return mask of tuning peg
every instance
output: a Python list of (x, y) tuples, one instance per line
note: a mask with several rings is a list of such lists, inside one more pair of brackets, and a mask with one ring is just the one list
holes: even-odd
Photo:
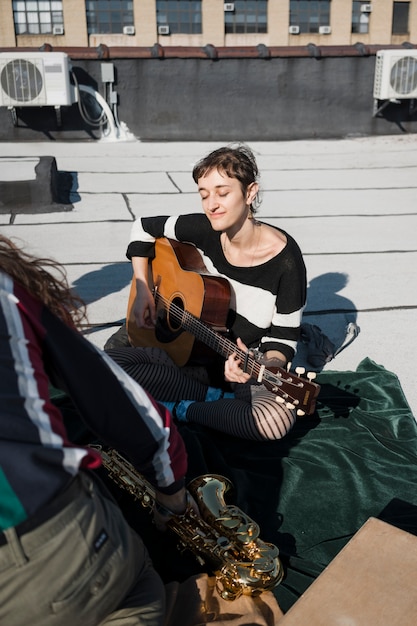
[(298, 375), (301, 375), (305, 373), (305, 368), (300, 366), (296, 368), (295, 371)]
[(309, 372), (306, 375), (308, 379), (308, 380), (312, 381), (313, 380), (317, 377), (317, 373), (313, 371)]
[(290, 360), (287, 364), (286, 368), (287, 372), (289, 372), (291, 368), (292, 363)]
[(287, 402), (286, 405), (287, 408), (292, 410), (295, 409), (295, 405), (292, 403)]
[(277, 402), (282, 404), (285, 403), (285, 399), (284, 398), (280, 396), (276, 396), (276, 398), (275, 398)]
[(307, 414), (303, 411), (304, 410), (298, 409), (296, 414), (297, 414), (298, 417), (303, 417)]

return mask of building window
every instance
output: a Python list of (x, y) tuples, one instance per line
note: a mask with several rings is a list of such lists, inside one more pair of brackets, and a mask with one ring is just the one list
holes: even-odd
[(185, 34), (202, 34), (201, 0), (156, 0), (157, 27), (167, 27), (166, 34), (174, 34), (178, 33)]
[(409, 30), (408, 22), (409, 18), (409, 2), (393, 2), (393, 7), (392, 34), (396, 35), (397, 34), (399, 35), (408, 34)]
[(360, 34), (369, 33), (369, 19), (370, 15), (369, 11), (362, 10), (367, 6), (363, 1), (357, 0), (353, 0), (352, 11), (352, 33)]
[(15, 30), (16, 35), (29, 34), (47, 34), (53, 32), (53, 26), (58, 25), (63, 26), (63, 19), (62, 0), (52, 1), (21, 0), (12, 2)]
[(319, 26), (330, 26), (330, 0), (290, 0), (290, 26), (299, 26), (299, 33), (319, 33)]
[(267, 0), (235, 0), (233, 3), (224, 3), (225, 27), (225, 34), (258, 33), (267, 33)]
[(133, 0), (86, 0), (86, 7), (87, 29), (88, 34), (118, 34), (123, 32), (123, 27), (134, 25)]

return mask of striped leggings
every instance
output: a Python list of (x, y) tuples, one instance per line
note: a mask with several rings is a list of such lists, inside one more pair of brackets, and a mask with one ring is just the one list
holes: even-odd
[(164, 350), (157, 348), (120, 347), (106, 350), (107, 354), (117, 363), (136, 381), (157, 400), (164, 402), (187, 400), (194, 401), (188, 408), (186, 417), (187, 421), (197, 423), (243, 439), (270, 441), (283, 438), (295, 423), (295, 411), (276, 401), (276, 396), (258, 384), (240, 384), (234, 386), (235, 399), (222, 399), (208, 402), (204, 400), (211, 381), (204, 367), (178, 367)]

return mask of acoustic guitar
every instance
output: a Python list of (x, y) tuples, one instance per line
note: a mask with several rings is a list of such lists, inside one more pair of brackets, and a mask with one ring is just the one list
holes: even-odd
[[(314, 371), (305, 378), (279, 367), (267, 367), (253, 355), (240, 350), (235, 343), (225, 336), (227, 332), (226, 321), (230, 303), (230, 284), (226, 279), (209, 274), (195, 246), (160, 237), (155, 244), (155, 256), (150, 264), (151, 280), (153, 281), (157, 318), (155, 329), (138, 328), (133, 313), (133, 304), (136, 297), (136, 282), (133, 277), (129, 297), (127, 315), (127, 330), (130, 342), (134, 346), (162, 348), (168, 353), (177, 365), (182, 366), (203, 354), (203, 346), (226, 359), (234, 352), (240, 358), (247, 372), (256, 380), (277, 396), (277, 401), (285, 403), (291, 408), (296, 408), (299, 415), (313, 414), (320, 386), (313, 382)], [(297, 370), (300, 374), (305, 371)]]

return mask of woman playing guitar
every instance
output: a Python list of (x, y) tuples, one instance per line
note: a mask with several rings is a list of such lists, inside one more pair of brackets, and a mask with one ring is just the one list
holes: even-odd
[(131, 306), (131, 317), (138, 329), (153, 332), (158, 324), (158, 312), (155, 301), (155, 274), (150, 282), (149, 261), (155, 257), (155, 241), (165, 238), (173, 242), (185, 242), (194, 246), (201, 260), (201, 266), (212, 276), (226, 278), (231, 289), (226, 324), (229, 337), (237, 347), (224, 361), (220, 371), (216, 357), (202, 367), (189, 362), (179, 367), (163, 347), (163, 342), (153, 345), (137, 344), (124, 348), (112, 348), (111, 340), (105, 347), (111, 357), (157, 399), (171, 408), (176, 419), (194, 422), (246, 439), (271, 440), (282, 438), (296, 421), (296, 410), (291, 402), (277, 402), (277, 394), (270, 391), (248, 371), (247, 360), (256, 352), (268, 369), (274, 365), (284, 368), (292, 359), (295, 353), (306, 294), (306, 273), (301, 251), (289, 233), (254, 218), (259, 196), (258, 169), (254, 156), (246, 145), (216, 149), (196, 164), (193, 170), (193, 178), (197, 185), (203, 209), (203, 213), (175, 216), (138, 218), (133, 225), (127, 256), (132, 260), (136, 296)]

